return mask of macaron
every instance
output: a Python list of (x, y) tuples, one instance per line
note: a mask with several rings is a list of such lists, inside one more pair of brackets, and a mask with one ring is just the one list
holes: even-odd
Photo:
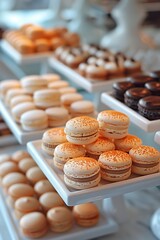
[(37, 195), (40, 196), (45, 193), (48, 192), (56, 192), (56, 191), (49, 181), (46, 179), (45, 180), (41, 180), (37, 182), (34, 186), (34, 189)]
[(9, 187), (8, 192), (8, 194), (12, 203), (12, 206), (16, 200), (22, 197), (31, 196), (29, 197), (33, 196), (31, 197), (35, 196), (35, 192), (33, 188), (33, 187), (26, 183), (16, 183)]
[(68, 87), (69, 85), (70, 84), (66, 81), (60, 80), (59, 81), (51, 82), (48, 86), (49, 88), (59, 90), (61, 88)]
[(8, 90), (5, 97), (5, 104), (8, 106), (10, 106), (11, 100), (15, 97), (20, 95), (24, 95), (26, 93), (24, 89), (20, 88), (14, 88), (9, 90)]
[(26, 176), (27, 178), (33, 185), (39, 181), (42, 180), (46, 179), (45, 175), (43, 173), (39, 167), (37, 166), (35, 166), (31, 168), (26, 172)]
[(67, 140), (72, 143), (75, 144), (80, 145), (89, 144), (97, 140), (97, 139), (99, 135), (98, 133), (99, 129), (98, 121), (96, 119), (86, 116), (81, 116), (69, 120), (66, 124), (64, 131), (65, 131)]
[(94, 203), (86, 203), (78, 205), (77, 205), (73, 207), (73, 215), (75, 220), (77, 224), (83, 227), (89, 227), (93, 226), (97, 224), (99, 220), (99, 211), (97, 207)]
[(3, 100), (5, 98), (6, 94), (9, 89), (21, 88), (20, 82), (18, 80), (10, 79), (8, 80), (1, 81), (0, 86), (0, 96)]
[(19, 162), (18, 166), (20, 170), (24, 173), (25, 173), (31, 168), (35, 166), (37, 166), (37, 165), (34, 160), (30, 157), (28, 157), (23, 159)]
[(30, 157), (29, 153), (23, 150), (19, 150), (15, 152), (12, 154), (12, 160), (16, 162), (17, 163), (19, 163), (22, 159)]
[(75, 189), (85, 189), (97, 186), (101, 180), (100, 169), (98, 162), (95, 159), (87, 157), (77, 157), (79, 158), (74, 158), (68, 161), (64, 166), (64, 181), (66, 184), (66, 185)]
[(33, 98), (31, 96), (27, 95), (20, 95), (13, 97), (10, 101), (10, 107), (12, 108), (19, 104), (27, 102), (33, 102)]
[(27, 179), (25, 175), (21, 173), (15, 172), (11, 172), (13, 173), (9, 173), (3, 177), (2, 182), (2, 188), (3, 186), (6, 190), (7, 189), (14, 184), (19, 183), (27, 183)]
[(47, 88), (47, 81), (46, 81), (39, 76), (37, 75), (29, 75), (31, 76), (26, 76), (21, 79), (21, 84), (23, 88), (24, 88), (26, 92), (32, 94), (37, 90), (43, 89)]
[(65, 124), (69, 119), (69, 114), (67, 110), (67, 109), (60, 107), (52, 107), (54, 108), (50, 108), (46, 109), (46, 113), (48, 117), (49, 127), (55, 127), (64, 126)]
[(80, 157), (84, 157), (86, 155), (86, 151), (84, 147), (82, 146), (76, 145), (69, 142), (65, 142), (65, 143), (60, 144), (56, 147), (54, 152), (54, 156), (53, 161), (54, 159), (54, 165), (61, 170), (63, 170), (64, 164), (69, 160), (73, 158)]
[(117, 150), (123, 151), (129, 153), (130, 149), (141, 146), (142, 144), (142, 140), (138, 137), (134, 135), (128, 134), (127, 136), (121, 139), (115, 139), (114, 143), (115, 145)]
[(132, 160), (129, 154), (122, 151), (116, 150), (111, 150), (113, 151), (108, 151), (101, 154), (98, 161), (101, 169), (101, 175), (102, 179), (112, 182), (120, 181), (123, 180), (128, 179), (131, 174), (131, 170)]
[(77, 92), (76, 88), (72, 87), (62, 87), (64, 88), (60, 88), (59, 91), (61, 95), (71, 93), (76, 93)]
[(5, 162), (7, 162), (12, 161), (12, 157), (8, 154), (4, 153), (6, 154), (0, 154), (0, 165)]
[(6, 175), (13, 172), (18, 172), (20, 171), (18, 166), (15, 162), (11, 161), (6, 161), (8, 162), (3, 162), (0, 166), (0, 178), (2, 178)]
[(20, 121), (22, 125), (23, 130), (28, 131), (34, 131), (46, 129), (48, 126), (48, 118), (46, 113), (44, 112), (46, 111), (40, 110), (33, 110), (26, 112), (23, 114), (22, 115)]
[(42, 109), (46, 109), (51, 107), (60, 106), (60, 92), (56, 91), (58, 90), (50, 89), (45, 89), (41, 90), (35, 91), (33, 99), (34, 99), (34, 102), (37, 107)]
[(90, 157), (91, 157), (98, 160), (99, 156), (104, 152), (112, 150), (115, 150), (115, 144), (110, 140), (106, 138), (100, 136), (96, 141), (90, 144), (87, 144), (85, 147), (87, 152), (87, 156)]
[(160, 96), (157, 96), (153, 95), (155, 96), (151, 96), (145, 97), (140, 99), (138, 103), (138, 110), (139, 114), (148, 119), (149, 120), (159, 120), (160, 118)]
[(41, 75), (41, 78), (47, 81), (47, 84), (49, 84), (53, 82), (58, 81), (61, 79), (60, 75), (51, 73), (47, 73), (49, 74), (45, 74)]
[(64, 128), (53, 128), (48, 130), (43, 134), (42, 141), (42, 147), (43, 151), (52, 156), (53, 156), (55, 147), (60, 144), (66, 142), (67, 142), (66, 135), (64, 132)]
[(58, 194), (59, 193), (53, 192), (47, 192), (43, 194), (42, 194), (39, 199), (39, 201), (42, 207), (44, 212), (46, 212), (52, 208), (60, 206), (64, 206), (65, 204), (62, 199)]
[(72, 212), (67, 208), (62, 206), (60, 207), (55, 207), (51, 209), (47, 212), (47, 219), (49, 223), (50, 229), (50, 230), (54, 232), (59, 233), (65, 232), (71, 229), (73, 225), (73, 219)]
[(20, 228), (22, 232), (26, 237), (33, 238), (38, 238), (46, 234), (48, 230), (48, 225), (47, 220), (44, 214), (39, 212), (33, 212), (25, 215), (21, 218), (19, 224), (20, 224)]
[(36, 212), (41, 211), (41, 206), (39, 202), (36, 198), (28, 196), (26, 197), (22, 197), (16, 200), (14, 206), (14, 210), (15, 216), (19, 219), (26, 214), (31, 212), (38, 211)]
[(129, 124), (130, 121), (128, 116), (120, 112), (112, 110), (106, 110), (99, 113), (97, 119), (99, 123), (100, 134), (105, 137), (111, 139), (120, 139), (125, 137), (126, 135), (127, 137)]
[(66, 93), (68, 94), (63, 94), (61, 97), (61, 103), (63, 107), (64, 107), (70, 111), (70, 107), (72, 103), (78, 101), (83, 100), (83, 96), (81, 94), (77, 93)]
[(139, 175), (143, 175), (152, 174), (158, 172), (159, 172), (160, 158), (160, 152), (156, 149), (155, 148), (150, 146), (145, 146), (143, 145), (138, 147), (132, 148), (129, 152), (130, 157), (131, 155), (132, 161), (132, 172)]
[(36, 109), (36, 107), (34, 103), (32, 102), (22, 102), (24, 103), (20, 103), (16, 105), (16, 106), (11, 109), (11, 113), (14, 119), (17, 123), (18, 123), (22, 122), (20, 121), (21, 117), (23, 114), (24, 113), (29, 111), (32, 110)]
[(95, 117), (95, 108), (92, 102), (91, 101), (83, 100), (82, 101), (78, 101), (74, 102), (70, 105), (70, 113), (72, 117), (73, 119), (73, 117), (84, 116)]

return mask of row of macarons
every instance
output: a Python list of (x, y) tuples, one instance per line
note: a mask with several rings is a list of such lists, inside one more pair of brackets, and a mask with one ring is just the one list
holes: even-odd
[(53, 156), (53, 162), (55, 167), (64, 171), (64, 180), (67, 186), (77, 189), (83, 189), (93, 187), (98, 185), (101, 179), (101, 178), (110, 182), (113, 182), (127, 179), (132, 173), (140, 175), (143, 175), (155, 173), (159, 171), (159, 167), (160, 155), (159, 151), (152, 147), (142, 145), (141, 139), (136, 136), (128, 134), (129, 119), (125, 114), (111, 110), (106, 110), (98, 114), (98, 120), (84, 116), (73, 118), (67, 122), (65, 128), (57, 128), (48, 130), (43, 134), (42, 143), (42, 149), (47, 153)]
[(113, 93), (115, 97), (116, 98), (122, 102), (123, 102), (129, 107), (137, 111), (143, 116), (150, 120), (155, 120), (160, 118), (159, 112), (160, 106), (160, 83), (158, 80), (156, 75), (156, 77), (152, 77), (149, 75), (145, 75), (141, 74), (139, 75), (135, 75), (131, 77), (126, 79), (126, 81), (118, 82), (113, 84)]
[[(6, 154), (0, 155), (0, 164), (1, 184), (4, 190), (7, 195), (7, 201), (11, 208), (13, 208), (15, 218), (20, 220), (20, 228), (25, 236), (34, 238), (39, 237), (47, 233), (47, 232), (50, 227), (50, 230), (57, 233), (61, 233), (70, 230), (74, 227), (74, 221), (79, 225), (83, 227), (89, 227), (94, 225), (98, 223), (100, 213), (97, 207), (94, 203), (89, 203), (78, 205), (68, 208), (63, 201), (54, 188), (50, 183), (44, 176), (41, 171), (36, 165), (33, 160), (30, 156), (26, 151), (19, 150), (11, 155)], [(27, 180), (27, 177), (32, 175), (32, 179), (30, 176)], [(32, 174), (28, 173), (29, 169)]]

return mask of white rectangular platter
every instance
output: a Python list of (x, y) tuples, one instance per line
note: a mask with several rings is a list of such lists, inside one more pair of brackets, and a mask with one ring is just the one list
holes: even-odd
[[(159, 145), (160, 145), (160, 131), (159, 131), (157, 132), (156, 133), (154, 139), (155, 142)], [(160, 130), (160, 127), (159, 128)]]
[(44, 130), (28, 132), (24, 131), (21, 126), (14, 121), (9, 111), (6, 107), (4, 103), (0, 99), (0, 112), (4, 120), (7, 124), (10, 129), (20, 144), (25, 144), (29, 141), (38, 139), (42, 137), (43, 133), (46, 129)]
[(23, 55), (20, 53), (6, 41), (4, 40), (2, 40), (1, 43), (1, 47), (3, 51), (17, 63), (20, 64), (35, 63), (39, 63), (44, 61), (54, 53), (51, 52), (41, 53), (37, 53), (25, 55), (25, 54)]
[(126, 105), (115, 98), (112, 93), (108, 92), (110, 93), (102, 93), (101, 97), (101, 101), (106, 105), (112, 109), (123, 112), (124, 113), (128, 115), (131, 121), (132, 122), (140, 128), (147, 132), (155, 132), (159, 130), (160, 128), (160, 118), (159, 120), (155, 120), (151, 121), (146, 118), (142, 116), (137, 112), (127, 106)]
[(70, 79), (70, 81), (76, 84), (84, 89), (89, 92), (101, 92), (107, 90), (105, 91), (110, 91), (114, 82), (118, 82), (124, 80), (124, 78), (113, 78), (109, 80), (98, 80), (88, 79), (80, 75), (79, 73), (62, 63), (52, 56), (52, 57), (49, 58), (49, 63), (50, 67), (51, 67), (58, 72), (66, 76)]
[[(69, 231), (64, 233), (58, 234), (54, 233), (50, 231), (43, 237), (37, 239), (41, 240), (53, 240), (51, 239), (58, 240), (82, 240), (94, 238), (105, 235), (111, 234), (117, 232), (118, 228), (118, 226), (116, 222), (110, 218), (106, 217), (104, 212), (100, 214), (100, 218), (99, 222), (96, 226), (89, 228), (83, 228), (74, 224), (73, 228)], [(0, 193), (1, 215), (4, 219), (10, 236), (9, 240), (25, 240), (29, 239), (22, 234), (18, 225), (18, 221), (14, 216), (14, 214), (13, 209), (10, 208), (6, 202), (7, 197), (0, 188)]]
[(82, 190), (75, 190), (70, 188), (65, 185), (63, 178), (63, 172), (57, 169), (53, 165), (53, 161), (52, 157), (46, 154), (42, 151), (41, 146), (42, 140), (36, 140), (38, 141), (28, 142), (27, 147), (28, 151), (44, 173), (48, 179), (63, 199), (67, 205), (74, 205), (91, 201), (96, 201), (102, 199), (120, 195), (130, 192), (135, 191), (154, 186), (158, 186), (160, 182), (160, 172), (153, 174), (145, 176), (137, 176), (133, 175), (127, 180), (115, 183), (111, 183), (101, 180), (100, 184), (96, 187), (88, 189)]

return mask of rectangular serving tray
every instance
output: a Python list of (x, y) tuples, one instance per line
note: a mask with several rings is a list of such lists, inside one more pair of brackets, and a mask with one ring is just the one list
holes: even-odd
[(111, 183), (101, 180), (100, 184), (96, 187), (83, 190), (75, 190), (70, 188), (65, 185), (63, 172), (59, 170), (53, 166), (53, 158), (42, 151), (41, 146), (42, 140), (36, 140), (38, 141), (28, 142), (27, 147), (28, 151), (33, 158), (44, 173), (48, 179), (63, 199), (67, 205), (74, 205), (83, 203), (91, 201), (96, 201), (101, 199), (108, 198), (139, 190), (150, 187), (158, 186), (160, 182), (160, 172), (154, 174), (143, 176), (131, 175), (129, 179), (119, 182)]

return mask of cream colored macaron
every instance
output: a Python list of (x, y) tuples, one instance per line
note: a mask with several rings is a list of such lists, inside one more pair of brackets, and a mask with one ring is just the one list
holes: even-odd
[(18, 80), (10, 79), (9, 80), (5, 80), (0, 82), (0, 98), (4, 99), (6, 95), (7, 91), (14, 88), (14, 89), (17, 88), (21, 88), (20, 82)]
[(154, 173), (159, 172), (160, 160), (160, 152), (156, 149), (155, 148), (150, 146), (146, 146), (142, 145), (143, 146), (140, 146), (133, 148), (129, 151), (129, 155), (131, 156), (132, 160), (132, 172), (139, 175), (145, 175)]
[(56, 191), (49, 181), (46, 179), (45, 180), (41, 180), (37, 182), (34, 186), (34, 189), (37, 195), (40, 196), (45, 193), (48, 192), (56, 192)]
[(68, 121), (70, 117), (67, 109), (60, 107), (53, 107), (55, 108), (50, 108), (46, 109), (46, 113), (48, 117), (49, 125), (49, 127), (57, 127), (64, 126), (67, 121)]
[(26, 173), (26, 174), (27, 179), (32, 183), (30, 184), (34, 184), (33, 185), (39, 181), (42, 180), (46, 179), (45, 175), (43, 173), (39, 167), (37, 166), (30, 168)]
[(112, 110), (106, 110), (99, 113), (97, 119), (99, 123), (100, 133), (103, 136), (112, 139), (120, 139), (125, 137), (126, 135), (127, 137), (129, 124), (130, 121), (128, 116), (120, 112)]
[(98, 122), (96, 119), (86, 116), (81, 116), (69, 120), (66, 124), (64, 131), (65, 131), (67, 140), (72, 143), (75, 144), (82, 145), (89, 144), (97, 140), (99, 133), (98, 134), (99, 128)]
[(61, 95), (71, 93), (76, 93), (77, 92), (76, 88), (72, 87), (63, 87), (65, 88), (60, 88), (59, 91)]
[(58, 194), (59, 193), (53, 192), (48, 192), (43, 194), (42, 194), (39, 199), (39, 201), (44, 211), (45, 212), (46, 212), (52, 208), (60, 206), (64, 206), (65, 204), (62, 199)]
[(61, 144), (56, 147), (54, 152), (54, 156), (53, 161), (54, 159), (54, 165), (58, 168), (62, 170), (63, 170), (64, 164), (69, 160), (73, 158), (80, 157), (84, 157), (86, 153), (85, 147), (77, 145), (67, 142)]
[(72, 117), (84, 116), (95, 117), (95, 108), (92, 102), (91, 101), (83, 100), (82, 101), (78, 101), (74, 102), (70, 105), (70, 112)]
[(13, 173), (9, 173), (3, 177), (2, 182), (2, 186), (6, 189), (7, 189), (14, 184), (19, 183), (27, 183), (27, 179), (25, 175), (21, 173), (15, 172), (11, 172)]
[(112, 182), (114, 182), (123, 180), (128, 179), (131, 174), (131, 170), (132, 160), (129, 154), (125, 152), (117, 150), (110, 150), (112, 151), (107, 151), (101, 154), (98, 161), (101, 169), (101, 173), (102, 179)]
[(33, 212), (25, 215), (20, 219), (20, 228), (22, 232), (24, 235), (25, 236), (29, 238), (38, 238), (43, 236), (47, 233), (48, 229), (48, 225), (47, 220), (44, 214), (39, 212)]
[(22, 159), (18, 164), (19, 169), (24, 173), (25, 173), (31, 168), (38, 165), (36, 163), (31, 157), (27, 157), (27, 158)]
[(32, 111), (28, 111), (21, 115), (20, 121), (22, 125), (23, 130), (28, 131), (33, 131), (45, 129), (48, 127), (48, 118), (46, 113), (44, 112), (46, 111), (40, 110), (30, 110)]
[(15, 162), (11, 161), (5, 161), (7, 162), (3, 162), (0, 166), (0, 178), (2, 178), (6, 175), (13, 172), (18, 172), (20, 171), (18, 166)]
[(19, 104), (27, 102), (33, 102), (33, 98), (31, 96), (27, 95), (20, 95), (13, 97), (10, 101), (10, 108), (12, 108)]
[(15, 208), (14, 212), (16, 217), (19, 219), (25, 215), (25, 214), (36, 211), (41, 211), (41, 206), (39, 202), (36, 198), (28, 196), (26, 197), (22, 197), (16, 200), (15, 203), (14, 208)]
[(51, 107), (60, 106), (60, 92), (56, 91), (58, 90), (50, 89), (42, 89), (44, 90), (35, 91), (34, 96), (34, 102), (36, 106), (42, 109), (46, 109)]
[(138, 137), (134, 135), (128, 134), (127, 136), (121, 139), (115, 139), (114, 144), (115, 142), (116, 149), (119, 150), (126, 152), (130, 153), (128, 152), (133, 148), (138, 147), (142, 145), (142, 140)]
[(47, 212), (47, 220), (48, 220), (51, 231), (59, 233), (65, 232), (71, 229), (73, 225), (73, 216), (71, 211), (67, 208), (63, 206), (59, 207), (55, 207), (51, 209)]
[(99, 137), (96, 141), (92, 143), (85, 146), (87, 152), (87, 156), (94, 158), (98, 160), (99, 156), (104, 152), (108, 151), (113, 150), (115, 149), (115, 145), (112, 141), (108, 139), (103, 137)]
[(8, 106), (10, 106), (11, 101), (14, 97), (18, 97), (17, 96), (26, 94), (25, 90), (21, 88), (13, 88), (15, 89), (11, 89), (7, 91), (5, 98), (5, 104)]
[(37, 90), (43, 89), (47, 88), (47, 81), (46, 81), (39, 76), (37, 75), (31, 75), (29, 76), (23, 77), (21, 80), (21, 84), (23, 88), (24, 88), (26, 92), (32, 94)]
[(19, 150), (15, 152), (12, 154), (12, 160), (16, 162), (17, 163), (19, 163), (22, 159), (30, 157), (29, 153), (23, 150)]
[(20, 120), (22, 115), (27, 112), (31, 110), (37, 109), (36, 108), (36, 107), (34, 103), (30, 102), (22, 102), (24, 103), (19, 103), (19, 104), (12, 108), (11, 112), (14, 119), (17, 123), (18, 123), (22, 122)]
[(79, 101), (83, 99), (83, 96), (81, 94), (77, 93), (70, 93), (66, 94), (63, 94), (61, 97), (61, 103), (63, 107), (64, 107), (70, 111), (70, 107), (73, 102)]
[(43, 151), (52, 156), (53, 156), (54, 152), (56, 146), (62, 143), (67, 142), (66, 135), (64, 132), (64, 128), (53, 128), (51, 129), (50, 129), (44, 132), (42, 139), (42, 147)]

